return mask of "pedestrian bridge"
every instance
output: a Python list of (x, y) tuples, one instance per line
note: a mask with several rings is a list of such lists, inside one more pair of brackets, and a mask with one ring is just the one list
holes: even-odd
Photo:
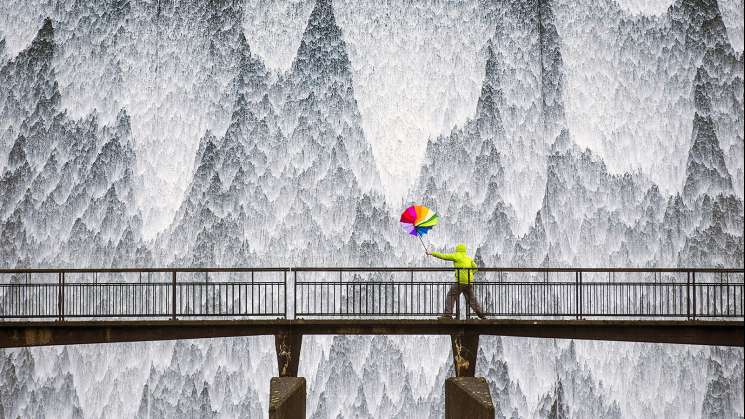
[(0, 269), (0, 347), (14, 347), (269, 335), (275, 338), (278, 373), (270, 382), (269, 418), (305, 418), (306, 383), (303, 377), (297, 377), (303, 335), (326, 334), (450, 335), (455, 376), (445, 382), (445, 409), (447, 418), (492, 418), (495, 414), (486, 380), (474, 376), (480, 335), (488, 335), (736, 346), (745, 347), (745, 298), (743, 269), (503, 268), (479, 268), (475, 275), (474, 293), (488, 320), (473, 319), (466, 301), (457, 300), (454, 319), (438, 319), (445, 309), (448, 290), (455, 284), (454, 268), (144, 268), (118, 269)]
[(743, 346), (744, 300), (743, 269), (628, 269), (606, 268), (480, 268), (475, 274), (474, 294), (490, 319), (476, 321), (462, 297), (455, 306), (455, 320), (436, 319), (444, 311), (447, 292), (454, 282), (454, 268), (281, 268), (143, 268), (117, 269), (0, 269), (0, 347), (51, 345), (259, 335), (274, 335), (285, 330), (300, 334), (416, 334), (449, 335), (462, 330), (492, 335)]

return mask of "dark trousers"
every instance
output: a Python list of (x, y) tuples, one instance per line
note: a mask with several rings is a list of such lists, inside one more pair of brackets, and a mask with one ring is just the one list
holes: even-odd
[(467, 302), (473, 310), (479, 317), (483, 316), (483, 312), (474, 294), (473, 285), (453, 284), (447, 294), (447, 298), (444, 315), (452, 315), (453, 308), (461, 293), (464, 294)]

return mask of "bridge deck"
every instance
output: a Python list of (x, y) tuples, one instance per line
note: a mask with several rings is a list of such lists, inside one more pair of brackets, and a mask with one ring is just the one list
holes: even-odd
[(744, 321), (647, 320), (643, 321), (615, 320), (517, 320), (505, 319), (483, 320), (405, 320), (397, 319), (367, 320), (278, 320), (174, 320), (118, 321), (22, 321), (0, 322), (0, 347), (15, 347), (143, 341), (270, 335), (287, 332), (305, 335), (450, 335), (464, 331), (484, 335), (646, 342), (733, 346), (745, 346)]

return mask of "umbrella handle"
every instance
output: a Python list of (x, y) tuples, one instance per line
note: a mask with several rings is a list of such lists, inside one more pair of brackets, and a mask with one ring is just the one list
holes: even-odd
[(427, 248), (424, 243), (421, 235), (417, 235), (417, 236), (420, 240), (421, 243), (424, 248), (426, 253), (430, 253), (429, 252)]

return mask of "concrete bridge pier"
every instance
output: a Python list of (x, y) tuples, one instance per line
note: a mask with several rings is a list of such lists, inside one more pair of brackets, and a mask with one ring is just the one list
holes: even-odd
[(454, 367), (456, 377), (447, 378), (445, 385), (445, 419), (491, 419), (495, 417), (495, 410), (491, 397), (488, 384), (484, 377), (474, 377), (478, 350), (479, 334), (462, 331), (451, 335), (451, 339)]
[(284, 332), (275, 335), (275, 347), (277, 356), (279, 377), (272, 377), (270, 384), (269, 419), (306, 419), (306, 383), (305, 378), (297, 376), (302, 339), (302, 335), (290, 332)]

